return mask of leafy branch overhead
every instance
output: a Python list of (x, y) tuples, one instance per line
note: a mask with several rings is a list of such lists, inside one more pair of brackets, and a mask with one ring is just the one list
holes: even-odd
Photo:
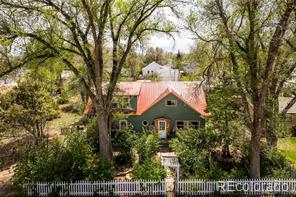
[[(19, 62), (9, 65), (7, 69), (2, 69), (0, 76), (37, 59), (41, 61), (45, 61), (49, 58), (55, 58), (59, 61), (63, 62), (76, 76), (92, 100), (94, 101), (100, 124), (99, 132), (101, 143), (100, 152), (110, 158), (112, 150), (109, 125), (112, 105), (111, 103), (116, 84), (131, 48), (147, 37), (152, 32), (161, 32), (169, 34), (175, 27), (165, 19), (165, 10), (174, 10), (174, 3), (169, 0), (109, 0), (101, 1), (79, 0), (72, 1), (42, 0), (25, 1), (21, 0), (10, 1), (6, 0), (0, 0), (0, 15), (1, 19), (0, 26), (0, 35), (3, 42), (10, 41), (10, 45), (17, 51), (12, 51), (21, 56)], [(108, 80), (104, 76), (104, 71), (107, 67), (111, 67), (112, 71)], [(107, 56), (107, 49), (112, 51), (110, 65), (108, 65)], [(78, 69), (78, 66), (83, 66), (87, 72), (85, 74)]]
[[(251, 131), (252, 139), (250, 146), (251, 150), (251, 176), (257, 179), (260, 175), (260, 142), (261, 138), (265, 137), (270, 145), (276, 146), (276, 132), (272, 126), (274, 115), (279, 113), (278, 98), (283, 91), (284, 85), (291, 76), (296, 67), (295, 54), (295, 14), (296, 0), (280, 1), (241, 1), (213, 0), (205, 2), (194, 1), (191, 12), (185, 16), (185, 22), (184, 27), (188, 30), (193, 33), (197, 40), (213, 45), (215, 49), (214, 59), (222, 59), (226, 60), (228, 64), (229, 72), (220, 71), (222, 77), (226, 76), (234, 82), (243, 106), (245, 123), (246, 127)], [(210, 63), (209, 68), (222, 65), (214, 61)], [(286, 107), (291, 107), (291, 103)], [(200, 29), (201, 25), (205, 28)], [(294, 102), (295, 98), (290, 101)]]

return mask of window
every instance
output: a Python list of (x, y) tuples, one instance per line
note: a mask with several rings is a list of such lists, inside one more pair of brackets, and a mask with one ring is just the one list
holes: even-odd
[(176, 121), (176, 128), (179, 129), (185, 129), (189, 127), (192, 128), (197, 129), (201, 126), (200, 125), (199, 121), (191, 121), (180, 120)]
[(166, 100), (165, 103), (166, 106), (177, 106), (177, 101), (175, 100)]
[(118, 97), (114, 97), (113, 102), (112, 104), (113, 108), (122, 109), (126, 109), (130, 107), (130, 97), (126, 96), (116, 96)]
[(166, 120), (159, 120), (158, 123), (158, 130), (161, 131), (166, 131)]
[(121, 130), (127, 128), (127, 120), (119, 120), (119, 130)]
[(146, 120), (145, 119), (142, 123), (143, 126), (148, 126), (149, 122)]
[(130, 98), (128, 97), (122, 97), (122, 101), (121, 106), (123, 109), (129, 108), (130, 106)]
[(179, 129), (184, 129), (185, 127), (185, 121), (176, 121), (176, 128)]
[(200, 121), (190, 121), (189, 123), (189, 127), (196, 129), (198, 129), (200, 127), (199, 122)]

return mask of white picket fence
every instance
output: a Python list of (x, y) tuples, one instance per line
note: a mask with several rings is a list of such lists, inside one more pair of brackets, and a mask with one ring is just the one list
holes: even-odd
[[(91, 196), (95, 195), (108, 196), (114, 195), (123, 196), (133, 195), (137, 196), (142, 195), (165, 195), (168, 184), (164, 180), (160, 181), (150, 180), (115, 180), (111, 181), (98, 181), (92, 182), (88, 181), (66, 182), (24, 184), (23, 186), (29, 196), (36, 192), (40, 196), (46, 196), (56, 188), (60, 190), (60, 195), (68, 196)], [(190, 196), (191, 195), (208, 195), (217, 192), (224, 194), (236, 192), (240, 194), (253, 195), (275, 194), (296, 195), (296, 179), (281, 179), (277, 180), (273, 179), (257, 179), (241, 180), (238, 179), (234, 180), (223, 180), (219, 181), (197, 180), (176, 180), (175, 187), (175, 191), (177, 194)]]
[(176, 185), (175, 191), (179, 194), (188, 195), (207, 195), (216, 192), (222, 193), (223, 194), (236, 192), (240, 194), (252, 195), (267, 194), (296, 194), (296, 179), (282, 179), (278, 180), (270, 179), (251, 179), (243, 180), (237, 179), (235, 180), (208, 181), (206, 180), (179, 180)]
[(122, 181), (118, 180), (111, 181), (93, 181), (95, 182), (87, 181), (68, 182), (46, 183), (29, 183), (22, 185), (29, 196), (35, 192), (40, 196), (46, 196), (55, 189), (59, 189), (60, 195), (71, 196), (86, 196), (101, 195), (105, 196), (118, 195), (164, 195), (166, 192), (166, 188), (165, 181), (145, 180), (126, 180)]

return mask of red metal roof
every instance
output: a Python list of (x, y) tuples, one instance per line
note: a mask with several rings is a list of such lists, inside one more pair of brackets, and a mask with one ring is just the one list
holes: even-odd
[[(194, 110), (202, 115), (206, 116), (209, 114), (205, 110), (207, 105), (204, 92), (197, 82), (186, 82), (174, 81), (170, 82), (166, 81), (164, 82), (154, 82), (140, 81), (142, 82), (136, 81), (138, 82), (121, 82), (117, 84), (117, 88), (116, 94), (123, 95), (138, 96), (137, 110), (136, 112), (137, 116), (142, 114), (170, 94), (175, 96), (181, 100)], [(89, 114), (94, 111), (92, 111), (92, 103), (90, 99), (87, 104), (86, 108), (84, 112), (85, 114)]]
[(142, 83), (141, 90), (138, 99), (137, 110), (136, 114), (139, 115), (143, 114), (146, 111), (160, 101), (165, 97), (170, 94), (174, 95), (185, 103), (189, 106), (194, 110), (202, 115), (209, 115), (205, 111), (207, 105), (206, 102), (205, 95), (202, 88), (198, 86), (198, 83), (194, 82), (177, 82), (146, 82)]
[(134, 96), (139, 95), (140, 90), (141, 88), (141, 84), (143, 83), (139, 82), (120, 82), (117, 86), (118, 90), (117, 88), (116, 94), (119, 95), (127, 95)]

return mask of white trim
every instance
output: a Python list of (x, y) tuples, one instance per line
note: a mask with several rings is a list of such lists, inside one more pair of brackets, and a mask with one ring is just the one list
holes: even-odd
[[(147, 126), (149, 125), (149, 121), (148, 120), (143, 120), (142, 122), (142, 126), (148, 127)], [(145, 126), (144, 122), (146, 121), (147, 123)]]
[[(165, 99), (165, 106), (168, 107), (176, 107), (178, 102), (177, 101), (176, 99)], [(174, 101), (175, 103), (175, 105), (168, 105), (167, 102), (169, 101)]]
[[(167, 137), (167, 120), (165, 119), (158, 119), (157, 122), (157, 128), (159, 136), (161, 139), (166, 139)], [(161, 123), (164, 123), (164, 130), (161, 130), (160, 127)]]
[[(115, 96), (112, 102), (112, 104), (115, 104), (117, 108), (125, 109), (131, 107), (131, 96), (121, 95), (117, 95), (119, 96)], [(124, 99), (127, 99), (127, 103), (124, 102)], [(122, 106), (125, 104), (127, 104), (127, 106)]]
[(198, 120), (175, 120), (175, 123), (174, 128), (177, 129), (177, 123), (178, 121), (182, 122), (180, 121), (184, 122), (184, 128), (182, 129), (186, 129), (189, 128), (190, 122), (198, 122), (198, 128), (200, 128), (200, 121)]
[(127, 128), (127, 125), (128, 127), (127, 120), (119, 120), (119, 130), (122, 130), (121, 125), (124, 121)]

